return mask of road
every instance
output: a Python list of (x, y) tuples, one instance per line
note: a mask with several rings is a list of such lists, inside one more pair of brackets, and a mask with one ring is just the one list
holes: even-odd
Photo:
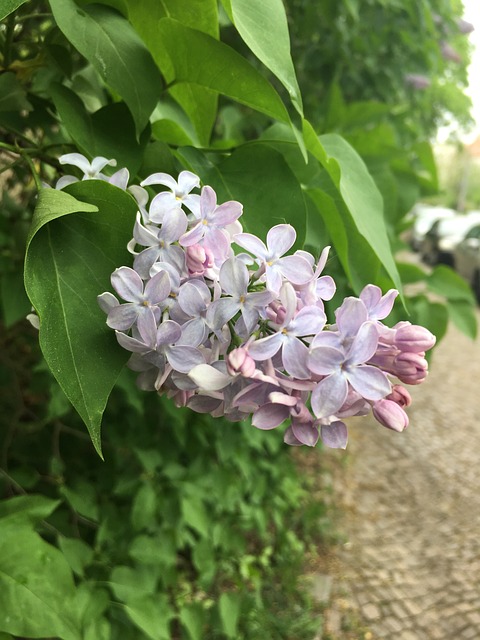
[(326, 612), (326, 638), (333, 640), (373, 640), (384, 638), (391, 640), (480, 640), (480, 341), (473, 342), (451, 326), (446, 337), (435, 351), (429, 376), (424, 384), (412, 389), (413, 405), (409, 408), (410, 427), (401, 434), (389, 431), (368, 418), (352, 420), (346, 463), (342, 458), (345, 452), (331, 451), (324, 456), (332, 465), (333, 501), (340, 515), (337, 524), (344, 542), (337, 546), (328, 570), (333, 580), (331, 600)]

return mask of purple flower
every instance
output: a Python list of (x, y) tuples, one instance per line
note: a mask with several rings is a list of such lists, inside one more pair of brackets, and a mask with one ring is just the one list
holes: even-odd
[(373, 322), (365, 322), (361, 326), (348, 349), (339, 349), (327, 346), (317, 346), (311, 349), (308, 364), (309, 369), (317, 375), (326, 376), (317, 385), (312, 393), (311, 400), (312, 409), (318, 418), (322, 418), (334, 415), (339, 411), (347, 398), (349, 385), (367, 400), (379, 400), (390, 393), (391, 386), (385, 374), (374, 366), (364, 364), (376, 353), (378, 341), (378, 334)]
[(273, 298), (272, 293), (268, 291), (248, 292), (249, 278), (248, 270), (244, 263), (233, 257), (224, 262), (220, 270), (219, 279), (222, 291), (228, 295), (213, 302), (210, 306), (207, 313), (207, 322), (216, 330), (220, 329), (240, 311), (248, 334), (252, 332), (257, 322), (260, 313)]
[(285, 315), (283, 323), (275, 327), (276, 332), (264, 338), (254, 341), (249, 347), (249, 353), (256, 360), (260, 361), (270, 359), (281, 350), (282, 361), (285, 369), (292, 376), (301, 379), (307, 379), (311, 376), (307, 366), (308, 348), (301, 339), (319, 333), (325, 325), (326, 319), (324, 312), (319, 307), (304, 307), (296, 314), (297, 301), (295, 292), (291, 284), (285, 282), (280, 292), (280, 297), (285, 308)]
[(303, 256), (297, 255), (282, 257), (293, 245), (296, 239), (295, 229), (289, 224), (281, 224), (273, 227), (267, 232), (267, 245), (254, 235), (247, 233), (242, 233), (234, 235), (234, 242), (254, 255), (258, 264), (265, 272), (267, 288), (274, 293), (278, 293), (282, 284), (282, 277), (290, 282), (299, 285), (307, 283), (314, 275), (310, 264)]
[(161, 271), (146, 283), (145, 288), (142, 280), (136, 271), (128, 267), (120, 267), (114, 271), (111, 277), (112, 286), (116, 291), (127, 303), (114, 306), (109, 310), (107, 321), (109, 327), (122, 331), (128, 330), (140, 317), (151, 310), (157, 320), (160, 316), (160, 306), (170, 294), (171, 286), (170, 279), (166, 271)]
[(165, 367), (166, 361), (176, 371), (187, 374), (196, 366), (205, 362), (204, 357), (198, 349), (190, 346), (176, 344), (182, 337), (182, 327), (172, 320), (163, 321), (158, 327), (155, 315), (150, 308), (137, 319), (138, 337), (129, 336), (122, 332), (116, 331), (117, 340), (122, 347), (131, 352), (149, 356), (149, 360), (162, 371)]
[(158, 194), (153, 198), (149, 211), (150, 221), (155, 222), (162, 223), (164, 214), (171, 210), (179, 210), (183, 204), (196, 215), (198, 214), (199, 204), (199, 195), (195, 194), (191, 194), (192, 189), (199, 187), (200, 183), (199, 177), (189, 171), (182, 171), (178, 177), (178, 181), (168, 174), (164, 173), (156, 173), (151, 175), (141, 183), (141, 186), (147, 186), (155, 184), (160, 184), (169, 188), (171, 191), (165, 191)]
[(369, 283), (362, 291), (359, 296), (360, 300), (364, 303), (370, 320), (380, 320), (386, 318), (390, 313), (393, 307), (394, 302), (399, 292), (395, 289), (391, 289), (384, 295), (379, 287)]
[(134, 228), (134, 239), (138, 245), (149, 247), (137, 255), (134, 261), (134, 269), (145, 279), (149, 277), (150, 269), (156, 261), (171, 263), (178, 271), (182, 271), (185, 263), (185, 255), (183, 250), (176, 244), (181, 235), (185, 232), (188, 224), (185, 213), (180, 210), (174, 210), (166, 213), (161, 228), (150, 225), (146, 227), (141, 224), (139, 213)]
[(242, 214), (242, 205), (236, 201), (229, 201), (218, 206), (215, 192), (211, 187), (205, 186), (202, 190), (200, 198), (200, 211), (199, 220), (197, 224), (180, 238), (180, 244), (186, 247), (201, 243), (212, 253), (216, 261), (222, 263), (228, 255), (230, 250), (230, 238), (225, 228), (226, 227), (237, 220)]
[(404, 76), (406, 84), (410, 85), (413, 89), (420, 90), (424, 90), (431, 86), (431, 80), (427, 77), (425, 75), (409, 73)]

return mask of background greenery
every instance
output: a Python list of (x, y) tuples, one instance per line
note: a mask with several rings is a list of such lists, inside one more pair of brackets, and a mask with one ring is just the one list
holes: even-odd
[[(325, 245), (333, 245), (327, 269), (339, 287), (331, 307), (370, 281), (386, 288), (415, 283), (415, 294), (400, 299), (392, 321), (403, 318), (426, 325), (441, 339), (450, 318), (472, 337), (476, 330), (472, 293), (446, 266), (428, 273), (399, 259), (406, 214), (421, 195), (432, 195), (439, 187), (429, 137), (445, 119), (468, 123), (468, 104), (462, 94), (469, 49), (457, 26), (462, 3), (406, 0), (288, 0), (222, 0), (111, 0), (99, 2), (1, 0), (0, 5), (0, 109), (2, 180), (0, 230), (2, 303), (0, 477), (0, 636), (97, 639), (312, 638), (320, 621), (299, 581), (307, 551), (328, 530), (323, 503), (312, 499), (315, 477), (302, 471), (318, 452), (307, 451), (299, 471), (278, 432), (262, 433), (243, 423), (231, 424), (175, 408), (169, 401), (138, 392), (124, 366), (126, 357), (108, 330), (94, 297), (108, 288), (111, 271), (130, 260), (126, 248), (137, 207), (129, 194), (103, 182), (86, 181), (60, 191), (42, 188), (42, 181), (52, 185), (59, 175), (58, 155), (70, 151), (115, 158), (136, 183), (155, 171), (193, 170), (224, 199), (238, 198), (245, 206), (245, 228), (262, 236), (273, 223), (291, 222), (298, 231), (298, 244), (318, 254)], [(415, 91), (405, 78), (407, 73), (429, 77), (430, 88)], [(41, 319), (40, 338), (24, 319), (33, 304)], [(444, 59), (441, 43), (448, 42), (459, 52), (459, 61)]]

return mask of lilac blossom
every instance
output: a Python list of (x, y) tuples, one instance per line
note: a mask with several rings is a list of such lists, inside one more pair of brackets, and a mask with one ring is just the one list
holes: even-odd
[(266, 291), (248, 292), (249, 278), (247, 267), (239, 260), (233, 257), (224, 262), (219, 272), (219, 282), (223, 291), (227, 295), (213, 302), (209, 308), (207, 318), (210, 325), (215, 329), (219, 329), (230, 320), (240, 311), (248, 334), (252, 332), (258, 320), (260, 313), (273, 298), (272, 292)]
[(229, 201), (217, 206), (217, 200), (216, 195), (211, 187), (205, 186), (202, 190), (200, 198), (200, 211), (198, 223), (180, 238), (180, 244), (185, 247), (191, 246), (197, 244), (201, 244), (209, 250), (213, 255), (216, 261), (223, 262), (227, 257), (230, 251), (230, 242), (228, 233), (225, 231), (225, 227), (236, 221), (242, 213), (242, 205), (236, 201)]
[(164, 213), (172, 209), (178, 209), (183, 205), (187, 207), (194, 214), (198, 215), (199, 203), (199, 195), (190, 193), (192, 190), (199, 187), (200, 183), (199, 177), (189, 171), (181, 171), (178, 177), (178, 181), (168, 174), (164, 173), (156, 173), (151, 175), (141, 183), (142, 187), (159, 184), (168, 187), (171, 191), (165, 191), (156, 195), (152, 202), (150, 210), (150, 219), (155, 222), (163, 222), (163, 217)]
[(241, 233), (234, 236), (234, 242), (254, 255), (258, 264), (265, 273), (267, 288), (274, 293), (278, 293), (284, 278), (294, 284), (300, 285), (308, 282), (313, 276), (312, 268), (308, 261), (302, 255), (283, 256), (295, 244), (296, 236), (295, 228), (287, 224), (280, 224), (271, 228), (267, 234), (267, 245), (254, 235), (247, 233)]
[(349, 348), (342, 350), (326, 346), (316, 346), (311, 350), (308, 361), (308, 367), (314, 373), (321, 376), (325, 376), (317, 385), (312, 394), (312, 408), (315, 414), (319, 418), (335, 415), (341, 408), (347, 398), (349, 385), (363, 397), (369, 400), (379, 400), (389, 394), (392, 387), (385, 374), (380, 370), (373, 366), (366, 364), (376, 352), (378, 343), (378, 335), (375, 326), (372, 322), (364, 322), (360, 327)]
[(178, 271), (182, 271), (185, 261), (185, 253), (177, 244), (180, 236), (184, 234), (188, 224), (187, 217), (183, 211), (172, 210), (166, 213), (160, 229), (153, 225), (143, 226), (140, 221), (138, 213), (134, 229), (134, 238), (137, 245), (149, 247), (136, 255), (134, 262), (134, 269), (144, 278), (148, 278), (150, 270), (154, 263), (159, 261), (172, 264)]
[(302, 338), (315, 335), (323, 329), (326, 321), (326, 317), (323, 311), (317, 307), (304, 307), (296, 314), (297, 301), (295, 291), (290, 283), (284, 283), (280, 292), (280, 298), (285, 308), (285, 314), (283, 322), (275, 328), (275, 332), (252, 343), (249, 347), (249, 353), (255, 359), (260, 361), (272, 358), (281, 349), (283, 366), (290, 375), (302, 379), (307, 379), (311, 376), (307, 366), (308, 348)]
[(171, 287), (170, 279), (166, 271), (160, 271), (144, 285), (142, 280), (136, 271), (128, 267), (120, 267), (114, 271), (111, 277), (112, 286), (116, 291), (127, 303), (113, 306), (109, 311), (107, 321), (109, 327), (123, 331), (128, 329), (142, 316), (151, 310), (158, 320), (160, 313), (160, 304), (164, 302), (170, 293)]
[[(136, 372), (139, 388), (164, 394), (180, 406), (236, 421), (251, 417), (253, 426), (265, 430), (284, 428), (284, 443), (295, 446), (315, 446), (319, 439), (328, 447), (346, 448), (348, 435), (344, 418), (372, 414), (382, 426), (399, 432), (409, 424), (406, 410), (412, 399), (401, 383), (392, 385), (389, 376), (395, 376), (402, 384), (418, 384), (425, 379), (429, 367), (424, 353), (433, 346), (435, 338), (428, 330), (404, 321), (390, 328), (382, 322), (390, 312), (398, 292), (392, 288), (385, 295), (376, 285), (367, 285), (358, 297), (348, 296), (335, 312), (335, 324), (327, 324), (323, 301), (332, 299), (336, 289), (334, 280), (324, 273), (330, 248), (322, 249), (317, 264), (313, 255), (300, 249), (292, 255), (285, 255), (295, 244), (296, 234), (292, 225), (280, 224), (269, 229), (265, 243), (252, 234), (241, 232), (242, 205), (236, 200), (218, 204), (214, 189), (206, 184), (199, 195), (191, 192), (200, 187), (200, 179), (189, 171), (181, 172), (177, 180), (165, 173), (155, 173), (139, 185), (128, 186), (128, 171), (121, 169), (108, 180), (118, 188), (130, 190), (138, 202), (138, 212), (128, 250), (134, 255), (133, 268), (121, 267), (112, 273), (111, 284), (121, 301), (109, 291), (98, 296), (99, 307), (106, 313), (108, 326), (115, 328), (118, 344), (132, 354), (127, 365)], [(82, 160), (81, 167), (100, 178), (103, 159)], [(159, 184), (167, 188), (150, 201), (146, 186)], [(234, 243), (248, 252), (234, 255)]]

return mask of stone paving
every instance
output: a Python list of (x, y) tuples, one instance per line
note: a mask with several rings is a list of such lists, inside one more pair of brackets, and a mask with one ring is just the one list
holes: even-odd
[(351, 423), (349, 444), (346, 453), (332, 451), (325, 455), (332, 465), (332, 502), (339, 506), (339, 520), (337, 524), (346, 541), (338, 545), (326, 570), (333, 579), (330, 602), (325, 613), (324, 638), (331, 640), (391, 640), (480, 640), (480, 341), (473, 342), (452, 327), (435, 352), (430, 374), (424, 384), (412, 389), (413, 405), (409, 408), (410, 427), (402, 434), (391, 432), (370, 421), (355, 420)]

